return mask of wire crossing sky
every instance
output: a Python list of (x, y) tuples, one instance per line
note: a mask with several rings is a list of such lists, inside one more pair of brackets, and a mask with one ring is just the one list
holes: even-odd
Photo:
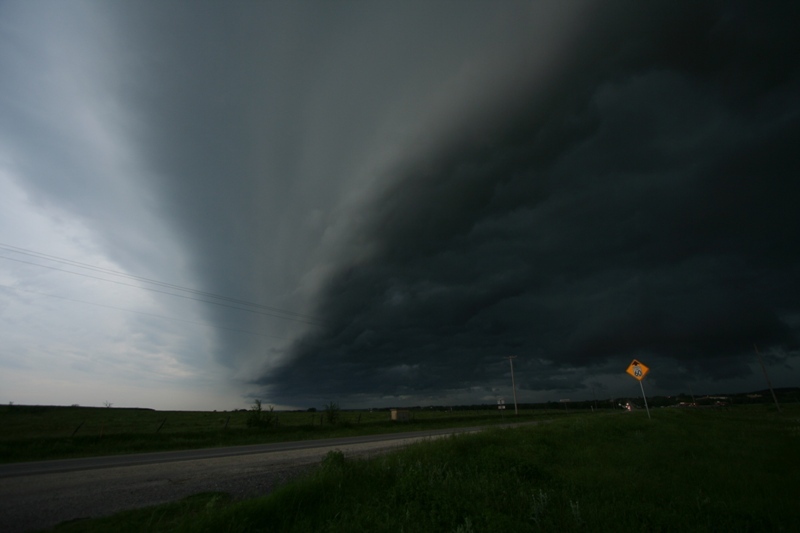
[(258, 399), (280, 407), (319, 407), (332, 400), (346, 408), (510, 402), (509, 356), (513, 356), (519, 402), (639, 395), (625, 370), (634, 358), (649, 366), (647, 394), (739, 392), (766, 388), (753, 347), (758, 344), (775, 386), (798, 386), (800, 345), (800, 75), (799, 8), (791, 3), (481, 1), (367, 2), (6, 1), (0, 4), (0, 402), (133, 406), (167, 409), (235, 409)]
[[(19, 254), (47, 260), (43, 262), (33, 262), (7, 256), (0, 255), (0, 259), (8, 260), (108, 282), (173, 296), (180, 298), (184, 298), (244, 311), (291, 320), (295, 320), (312, 324), (320, 322), (313, 317), (279, 309), (261, 304), (211, 293), (138, 276), (134, 276), (110, 269), (97, 267), (78, 262), (15, 247), (4, 246), (0, 243), (0, 251), (4, 250), (14, 252), (10, 255)], [(46, 264), (47, 261), (65, 264), (75, 268), (98, 272), (112, 276), (108, 277), (101, 277), (74, 270), (69, 270)], [(130, 280), (142, 282), (138, 284), (127, 283), (113, 278), (118, 277)], [(165, 291), (146, 286), (153, 285), (172, 290)]]

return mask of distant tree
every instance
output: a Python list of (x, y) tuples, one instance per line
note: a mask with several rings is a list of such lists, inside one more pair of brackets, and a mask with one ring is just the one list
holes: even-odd
[(340, 408), (337, 403), (331, 401), (325, 405), (325, 416), (330, 424), (335, 424), (338, 422), (340, 415)]
[(113, 403), (108, 401), (104, 401), (103, 403), (104, 407), (109, 408), (111, 408), (113, 405)]
[(312, 408), (308, 408), (307, 411), (308, 412), (314, 413), (318, 411), (317, 410), (315, 407), (310, 407)]
[(263, 410), (261, 399), (256, 399), (251, 407), (246, 423), (248, 427), (269, 427), (273, 421), (273, 414), (274, 408), (271, 404), (268, 408), (268, 411)]

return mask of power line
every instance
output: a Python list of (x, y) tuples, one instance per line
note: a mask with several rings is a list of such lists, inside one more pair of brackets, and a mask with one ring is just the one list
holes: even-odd
[(200, 322), (174, 317), (170, 317), (139, 311), (132, 310), (109, 305), (66, 297), (12, 286), (0, 284), (0, 287), (8, 288), (17, 291), (21, 291), (83, 304), (106, 308), (168, 320), (172, 320), (185, 323), (222, 329), (256, 336), (274, 338), (284, 340), (288, 340), (287, 338), (274, 335), (259, 333), (241, 329), (218, 325), (217, 324)]
[(0, 243), (0, 249), (31, 256), (99, 272), (136, 280), (164, 287), (192, 293), (202, 296), (210, 297), (253, 307), (260, 308), (284, 314), (312, 320), (317, 319), (315, 317), (285, 310), (269, 306), (246, 300), (234, 298), (227, 296), (186, 287), (162, 281), (144, 277), (84, 263), (19, 247), (2, 243)]
[(217, 299), (223, 301), (217, 301), (185, 295), (158, 289), (136, 285), (83, 273), (1, 255), (0, 258), (8, 260), (72, 274), (102, 281), (182, 298), (262, 315), (318, 325), (323, 322), (314, 317), (253, 302), (173, 284), (91, 265), (18, 247), (0, 243), (0, 249), (30, 256), (96, 272), (151, 284), (175, 291), (181, 291), (198, 296)]
[(8, 260), (72, 274), (102, 281), (149, 291), (200, 302), (206, 303), (266, 316), (270, 316), (284, 319), (302, 322), (309, 324), (320, 324), (320, 322), (276, 314), (258, 310), (245, 308), (193, 297), (141, 286), (108, 279), (63, 269), (55, 267), (7, 257), (0, 255), (0, 258)]

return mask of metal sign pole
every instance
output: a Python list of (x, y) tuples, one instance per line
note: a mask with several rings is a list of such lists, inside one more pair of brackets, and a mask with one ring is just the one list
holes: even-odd
[(644, 401), (648, 416), (649, 419), (651, 419), (649, 408), (645, 394), (643, 388), (642, 380), (639, 380), (640, 386), (642, 393)]
[(642, 394), (649, 419), (651, 419), (649, 408), (643, 386), (642, 381), (647, 373), (649, 372), (649, 368), (637, 360), (635, 358), (629, 366), (626, 371), (630, 375), (639, 381)]

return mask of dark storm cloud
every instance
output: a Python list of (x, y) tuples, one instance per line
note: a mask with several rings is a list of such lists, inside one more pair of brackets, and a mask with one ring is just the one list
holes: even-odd
[(289, 362), (259, 379), (281, 401), (316, 398), (413, 396), (438, 399), (451, 391), (486, 390), (504, 371), (498, 357), (518, 353), (518, 383), (528, 390), (579, 388), (588, 371), (626, 365), (632, 357), (652, 356), (670, 362), (662, 371), (664, 386), (683, 368), (717, 379), (747, 376), (754, 342), (777, 357), (797, 356), (800, 282), (800, 182), (796, 179), (800, 170), (800, 67), (797, 8), (791, 5), (670, 3), (616, 3), (594, 12), (548, 80), (526, 87), (530, 97), (509, 99), (494, 115), (454, 127), (450, 138), (416, 160), (399, 164), (388, 178), (390, 184), (364, 204), (360, 224), (348, 238), (353, 258), (344, 257), (320, 296), (317, 313), (325, 322), (295, 342)]
[[(326, 270), (325, 248), (336, 245), (349, 196), (373, 178), (365, 169), (382, 164), (382, 152), (395, 149), (423, 117), (426, 107), (458, 73), (469, 83), (471, 72), (486, 63), (485, 53), (496, 41), (502, 50), (526, 37), (528, 28), (515, 18), (536, 6), (512, 3), (493, 8), (484, 3), (428, 3), (329, 4), (324, 2), (251, 4), (210, 2), (189, 10), (181, 3), (136, 4), (117, 6), (116, 15), (121, 37), (130, 41), (133, 58), (124, 96), (142, 125), (136, 142), (148, 165), (143, 177), (157, 194), (157, 209), (182, 238), (181, 246), (190, 251), (185, 258), (205, 290), (308, 314), (307, 303), (316, 299), (317, 272)], [(218, 359), (235, 368), (282, 353), (280, 346), (255, 337), (221, 333), (216, 351)], [(208, 314), (216, 323), (290, 338), (306, 323), (245, 314), (210, 306)], [(457, 101), (468, 101), (493, 84), (479, 68), (474, 84), (462, 84)], [(423, 144), (432, 133), (424, 132), (411, 143)], [(508, 24), (486, 23), (507, 13)]]

